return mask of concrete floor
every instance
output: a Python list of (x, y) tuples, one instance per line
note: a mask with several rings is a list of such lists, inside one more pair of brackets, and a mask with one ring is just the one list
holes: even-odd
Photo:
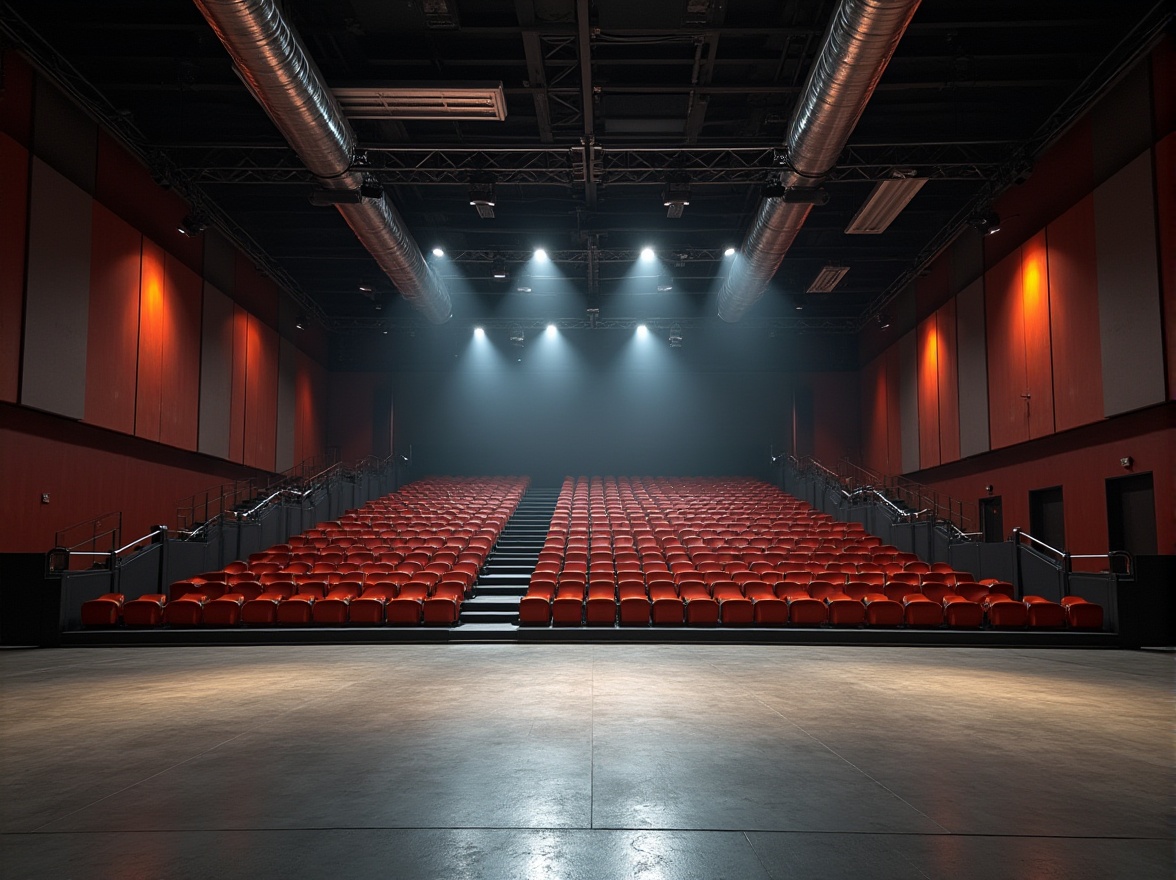
[(394, 878), (953, 878), (1172, 878), (1173, 655), (1109, 651), (757, 646), (467, 645), (89, 649), (0, 652), (0, 874), (7, 878), (389, 877)]

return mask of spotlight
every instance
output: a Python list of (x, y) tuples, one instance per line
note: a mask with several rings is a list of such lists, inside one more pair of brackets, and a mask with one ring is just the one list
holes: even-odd
[(655, 252), (652, 248), (647, 246), (642, 249), (640, 253), (641, 259), (646, 261), (653, 260), (655, 256)]
[(508, 273), (505, 259), (500, 257), (495, 259), (493, 263), (492, 275), (495, 280), (504, 280), (508, 278)]
[(548, 338), (554, 338), (557, 336), (558, 332), (557, 326), (553, 323), (549, 323), (546, 327), (546, 334)]
[(990, 235), (999, 231), (1001, 227), (1001, 223), (999, 215), (993, 211), (987, 212), (975, 215), (968, 220), (969, 224), (980, 232), (985, 235)]
[(667, 217), (673, 219), (681, 218), (685, 207), (690, 204), (690, 188), (688, 182), (678, 181), (668, 183), (663, 193), (663, 207), (667, 207)]
[(469, 204), (475, 208), (480, 218), (485, 219), (492, 219), (496, 216), (494, 210), (495, 202), (494, 186), (493, 182), (471, 182), (469, 189)]
[(542, 248), (536, 248), (534, 252), (534, 256), (535, 260), (542, 262), (547, 260), (548, 258), (547, 252)]
[(181, 234), (187, 237), (194, 237), (204, 231), (207, 227), (207, 222), (201, 215), (193, 213), (185, 216), (181, 223), (177, 226), (177, 231)]
[(358, 285), (358, 289), (362, 292), (367, 294), (371, 294), (374, 289), (371, 283), (365, 281), (361, 281)]
[(479, 339), (483, 339), (485, 336), (485, 332), (484, 328), (480, 326), (476, 326), (474, 329), (474, 334), (475, 338)]
[(736, 253), (736, 249), (733, 247), (727, 247), (724, 251), (724, 257), (731, 257)]
[(432, 248), (432, 255), (439, 258), (444, 257), (445, 253), (443, 249), (440, 246)]
[(646, 338), (648, 334), (648, 327), (644, 324), (639, 324), (636, 328), (636, 333), (638, 338)]
[(525, 334), (523, 328), (518, 324), (512, 326), (509, 337), (511, 344), (518, 348), (522, 348), (525, 343)]

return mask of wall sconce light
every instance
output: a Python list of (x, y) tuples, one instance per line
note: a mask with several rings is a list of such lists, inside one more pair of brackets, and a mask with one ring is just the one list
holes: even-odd
[(1125, 469), (1130, 470), (1133, 464), (1133, 458), (1130, 456), (1125, 456), (1120, 458), (1119, 462), (1121, 466)]
[(993, 496), (994, 488), (992, 484), (985, 485), (985, 490), (988, 496)]

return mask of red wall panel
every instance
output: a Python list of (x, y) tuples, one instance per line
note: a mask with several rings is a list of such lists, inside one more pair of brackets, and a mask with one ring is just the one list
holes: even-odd
[(1067, 548), (1073, 553), (1104, 553), (1108, 549), (1105, 480), (1126, 475), (1118, 460), (1125, 455), (1134, 458), (1132, 473), (1153, 472), (1159, 552), (1165, 554), (1176, 553), (1176, 518), (1170, 514), (1176, 507), (1176, 479), (1173, 474), (1173, 451), (1176, 447), (1176, 430), (1170, 427), (1117, 439), (1102, 439), (1056, 453), (1030, 457), (1026, 460), (1008, 461), (1009, 455), (998, 453), (982, 456), (973, 463), (974, 471), (968, 476), (939, 480), (923, 477), (922, 481), (954, 498), (974, 500), (985, 496), (985, 485), (993, 485), (995, 494), (1002, 497), (1003, 521), (1006, 532), (1015, 527), (1029, 529), (1028, 491), (1059, 485), (1063, 487)]
[(939, 345), (936, 316), (933, 314), (918, 324), (917, 347), (918, 358), (917, 375), (917, 388), (919, 439), (919, 459), (921, 468), (937, 466), (941, 461), (939, 427)]
[(243, 255), (237, 253), (233, 297), (236, 301), (267, 325), (274, 328), (278, 327), (279, 313), (279, 290), (272, 281), (260, 273), (254, 265)]
[(1169, 400), (1176, 400), (1176, 133), (1167, 136), (1155, 146), (1155, 159), (1159, 250), (1160, 254), (1160, 278), (1165, 328), (1165, 350)]
[(842, 458), (859, 459), (861, 443), (858, 421), (859, 411), (859, 386), (857, 373), (818, 373), (810, 374), (804, 378), (812, 392), (813, 437), (813, 457), (833, 468)]
[(945, 252), (941, 259), (936, 259), (916, 281), (915, 287), (916, 301), (916, 314), (925, 315), (935, 310), (947, 300), (953, 292), (950, 288), (951, 284), (951, 263), (949, 252)]
[(250, 316), (244, 309), (235, 306), (233, 324), (233, 342), (230, 417), (229, 459), (236, 462), (243, 462), (245, 453), (246, 391), (249, 348), (248, 343)]
[(23, 58), (14, 51), (5, 49), (2, 55), (3, 87), (0, 91), (0, 131), (10, 136), (23, 146), (28, 147), (31, 142), (34, 76), (33, 70)]
[(305, 353), (298, 351), (295, 396), (295, 426), (294, 459), (296, 463), (315, 458), (321, 458), (325, 452), (327, 375), (326, 370)]
[(269, 471), (274, 471), (276, 450), (278, 371), (278, 334), (254, 316), (249, 316), (247, 337), (247, 363), (245, 389), (245, 431), (244, 464)]
[(1028, 408), (1029, 437), (1040, 437), (1054, 432), (1054, 404), (1050, 320), (1050, 285), (1045, 230), (1026, 241), (1022, 248), (1021, 293), (1025, 346), (1026, 386), (1030, 396)]
[(900, 365), (898, 345), (890, 346), (884, 356), (885, 362), (887, 441), (886, 466), (882, 469), (884, 474), (895, 475), (903, 473), (902, 438), (901, 430), (902, 418), (900, 395)]
[(1088, 195), (1047, 227), (1055, 422), (1056, 430), (1065, 430), (1100, 420), (1103, 415), (1101, 354), (1093, 197)]
[(186, 203), (175, 193), (162, 188), (153, 180), (149, 171), (127, 152), (106, 132), (99, 130), (95, 198), (166, 249), (194, 271), (202, 271), (204, 241), (202, 236), (189, 237), (178, 233), (178, 227), (190, 210)]
[(197, 432), (198, 426), (203, 282), (200, 276), (169, 254), (166, 259), (165, 272), (166, 309), (164, 318), (165, 340), (162, 392), (160, 442), (193, 451), (197, 448)]
[[(0, 506), (6, 513), (4, 530), (0, 530), (0, 552), (44, 552), (52, 547), (55, 532), (111, 511), (123, 512), (123, 538), (128, 541), (145, 534), (155, 523), (175, 524), (176, 501), (217, 484), (257, 475), (248, 469), (12, 405), (0, 404)], [(43, 491), (51, 496), (48, 505), (40, 502)]]
[(1035, 162), (1031, 175), (1025, 183), (1007, 189), (993, 206), (1001, 219), (1001, 232), (984, 237), (985, 264), (991, 266), (1092, 190), (1095, 184), (1094, 167), (1093, 131), (1090, 117), (1086, 116), (1074, 125), (1060, 140)]
[(91, 275), (84, 420), (91, 424), (129, 434), (135, 433), (136, 386), (140, 308), (140, 273), (144, 240), (140, 233), (108, 209), (94, 201), (92, 215)]
[(985, 272), (985, 294), (988, 364), (990, 440), (993, 449), (1021, 442), (1029, 438), (1026, 402), (1022, 396), (1027, 390), (1020, 250), (1018, 249)]
[(328, 446), (337, 447), (342, 460), (352, 462), (370, 455), (385, 455), (390, 448), (391, 432), (391, 414), (387, 409), (389, 377), (381, 373), (331, 373), (327, 439)]
[(163, 249), (149, 239), (144, 238), (141, 261), (139, 339), (135, 425), (135, 435), (145, 439), (159, 441), (160, 434), (165, 335), (164, 322), (165, 318), (166, 258)]
[(938, 401), (940, 460), (946, 463), (960, 458), (960, 427), (958, 389), (958, 366), (956, 342), (957, 334), (957, 318), (954, 298), (944, 304), (936, 313), (938, 384)]
[(862, 462), (867, 468), (882, 473), (887, 473), (887, 397), (885, 357), (878, 357), (866, 364), (861, 371), (861, 388)]
[[(25, 258), (27, 247), (27, 231), (29, 171), (27, 150), (8, 136), (0, 134), (0, 400), (14, 402), (18, 399), (25, 278)], [(16, 57), (13, 53), (6, 53), (6, 62)]]

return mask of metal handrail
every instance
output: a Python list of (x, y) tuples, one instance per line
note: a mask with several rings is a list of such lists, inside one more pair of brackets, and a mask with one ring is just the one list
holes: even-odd
[(1019, 528), (1014, 528), (1012, 534), (1015, 543), (1020, 543), (1020, 539), (1025, 538), (1034, 545), (1043, 548), (1056, 556), (1063, 561), (1072, 557), (1064, 550), (1060, 550), (1042, 541), (1023, 531)]

